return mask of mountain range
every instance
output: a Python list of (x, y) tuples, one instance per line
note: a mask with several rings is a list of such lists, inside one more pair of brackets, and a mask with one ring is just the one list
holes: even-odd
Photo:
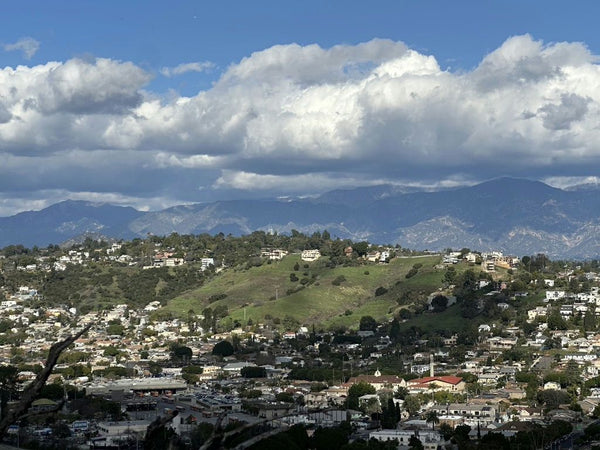
[(145, 212), (129, 207), (68, 200), (38, 211), (29, 211), (0, 219), (0, 247), (14, 244), (46, 246), (88, 235), (119, 239), (129, 239), (149, 235), (219, 233), (239, 235), (261, 230), (288, 233), (293, 229), (306, 233), (327, 229), (334, 236), (383, 244), (396, 244), (417, 250), (467, 247), (478, 250), (500, 250), (517, 256), (540, 253), (556, 258), (585, 259), (600, 257), (600, 198), (598, 189), (587, 185), (581, 189), (560, 190), (538, 181), (509, 178), (500, 178), (472, 186), (428, 192), (388, 185), (331, 191), (315, 197), (221, 201), (171, 207), (160, 211)]

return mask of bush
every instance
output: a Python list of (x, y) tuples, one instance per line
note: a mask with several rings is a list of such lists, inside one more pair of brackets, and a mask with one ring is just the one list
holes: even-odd
[(208, 300), (209, 303), (213, 303), (220, 300), (225, 299), (227, 296), (227, 294), (223, 293), (217, 293), (219, 294), (214, 294), (209, 297)]
[(304, 285), (300, 285), (294, 288), (290, 288), (286, 290), (286, 295), (291, 295), (295, 293), (300, 291), (300, 290), (304, 289), (305, 286)]
[(385, 288), (380, 286), (375, 291), (375, 295), (376, 297), (379, 296), (386, 294), (388, 291), (389, 290)]
[(415, 269), (414, 267), (412, 268), (411, 268), (405, 276), (405, 278), (409, 279), (418, 273), (418, 269)]
[(296, 273), (291, 273), (290, 276), (290, 281), (292, 282), (296, 282), (300, 279), (294, 274)]
[(346, 279), (344, 275), (341, 275), (337, 277), (332, 281), (332, 285), (339, 286), (341, 283), (346, 281)]

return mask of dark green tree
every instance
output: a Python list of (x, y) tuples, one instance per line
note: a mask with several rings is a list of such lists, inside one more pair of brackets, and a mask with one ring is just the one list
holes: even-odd
[(411, 450), (423, 450), (424, 448), (423, 444), (422, 443), (416, 435), (412, 435), (409, 440), (409, 444), (408, 448)]
[(376, 331), (377, 327), (377, 323), (375, 319), (371, 316), (362, 316), (360, 320), (359, 327), (360, 331)]
[(171, 359), (175, 361), (179, 361), (188, 362), (192, 359), (192, 349), (186, 346), (177, 344), (173, 344), (171, 347)]
[(224, 340), (219, 342), (213, 347), (212, 354), (215, 355), (224, 357), (233, 355), (234, 351), (234, 347), (233, 346), (229, 341)]
[(359, 404), (358, 400), (361, 396), (369, 394), (375, 394), (376, 392), (375, 388), (370, 384), (366, 382), (360, 382), (354, 384), (350, 387), (346, 401), (348, 408), (356, 410), (359, 408)]
[(445, 311), (448, 305), (448, 299), (446, 296), (442, 295), (437, 295), (432, 299), (431, 304), (434, 312), (441, 312)]
[(241, 369), (241, 376), (245, 378), (265, 378), (266, 376), (266, 370), (264, 367), (248, 366)]

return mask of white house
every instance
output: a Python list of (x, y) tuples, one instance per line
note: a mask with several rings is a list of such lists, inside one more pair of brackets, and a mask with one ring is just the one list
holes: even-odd
[(317, 248), (312, 250), (304, 250), (301, 255), (301, 258), (303, 261), (310, 262), (318, 260), (321, 256), (320, 252)]
[(201, 258), (201, 270), (203, 271), (207, 269), (208, 267), (212, 265), (213, 266), (215, 265), (214, 258)]
[(565, 291), (553, 290), (547, 290), (546, 293), (545, 299), (544, 301), (546, 302), (554, 300), (558, 300), (564, 298), (566, 294), (566, 292)]

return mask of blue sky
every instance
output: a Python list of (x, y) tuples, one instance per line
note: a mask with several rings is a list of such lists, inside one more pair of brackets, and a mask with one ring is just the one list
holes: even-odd
[(265, 1), (176, 2), (139, 1), (26, 1), (4, 4), (0, 32), (0, 192), (0, 216), (70, 198), (106, 201), (154, 209), (179, 203), (260, 196), (313, 194), (328, 189), (385, 183), (452, 186), (507, 174), (548, 180), (559, 186), (595, 177), (600, 159), (595, 122), (600, 112), (600, 77), (597, 68), (600, 40), (596, 23), (600, 7), (597, 2), (519, 1), (379, 1), (367, 2)]

